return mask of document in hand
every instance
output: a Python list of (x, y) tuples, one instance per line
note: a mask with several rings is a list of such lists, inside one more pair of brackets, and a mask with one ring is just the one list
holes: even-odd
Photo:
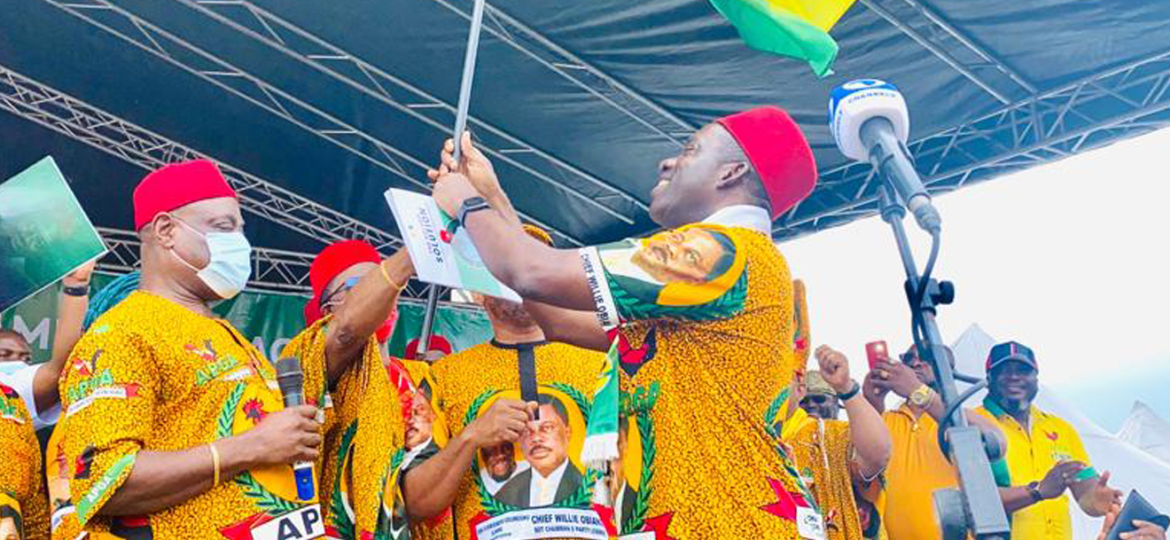
[(418, 277), (421, 281), (480, 293), (486, 295), (517, 301), (521, 300), (516, 293), (496, 279), (484, 265), (467, 231), (461, 227), (455, 228), (453, 219), (443, 213), (429, 195), (398, 189), (390, 189), (385, 192), (385, 197), (392, 211), (415, 268)]
[(105, 254), (106, 247), (76, 198), (52, 157), (47, 157), (0, 184), (0, 312), (54, 283), (78, 267)]

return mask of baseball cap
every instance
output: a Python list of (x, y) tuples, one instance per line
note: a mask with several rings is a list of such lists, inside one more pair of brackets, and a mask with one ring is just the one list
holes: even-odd
[(1029, 365), (1033, 368), (1039, 370), (1038, 365), (1033, 351), (1029, 348), (1015, 341), (1008, 341), (1008, 342), (997, 344), (991, 350), (986, 361), (985, 369), (988, 373), (995, 367), (1007, 361), (1014, 360), (1022, 362)]

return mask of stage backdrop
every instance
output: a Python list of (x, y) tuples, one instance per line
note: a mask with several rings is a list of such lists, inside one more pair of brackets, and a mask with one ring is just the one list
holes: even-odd
[[(245, 291), (233, 299), (218, 304), (214, 309), (217, 314), (229, 320), (271, 360), (276, 359), (284, 345), (304, 327), (303, 307), (308, 298), (303, 296)], [(15, 329), (26, 337), (32, 346), (34, 363), (48, 360), (57, 323), (56, 317), (57, 303), (60, 283), (51, 286), (0, 314), (0, 328)], [(487, 340), (491, 337), (490, 324), (481, 312), (471, 309), (440, 307), (435, 319), (435, 333), (447, 338), (457, 352)], [(415, 305), (402, 305), (400, 315), (389, 344), (390, 354), (401, 356), (407, 342), (419, 335), (423, 317), (423, 307)], [(96, 291), (113, 279), (113, 276), (99, 274), (94, 276), (92, 289)]]

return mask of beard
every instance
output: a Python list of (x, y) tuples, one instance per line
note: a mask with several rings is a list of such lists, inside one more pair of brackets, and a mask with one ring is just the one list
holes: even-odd
[(495, 318), (515, 328), (527, 328), (536, 325), (535, 321), (528, 312), (524, 309), (523, 304), (506, 300), (495, 298), (487, 298), (484, 303), (485, 309)]

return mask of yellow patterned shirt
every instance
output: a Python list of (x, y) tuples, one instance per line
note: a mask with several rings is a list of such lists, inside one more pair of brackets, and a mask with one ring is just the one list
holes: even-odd
[(13, 533), (21, 540), (37, 540), (47, 538), (49, 533), (48, 500), (40, 477), (41, 463), (40, 448), (33, 429), (32, 419), (20, 397), (13, 388), (0, 384), (0, 447), (5, 455), (0, 461), (0, 533)]
[[(255, 347), (226, 320), (205, 317), (161, 297), (137, 291), (97, 320), (74, 349), (62, 379), (61, 458), (73, 467), (69, 485), (76, 522), (88, 532), (117, 534), (120, 530), (148, 527), (156, 538), (250, 538), (296, 517), (295, 528), (324, 532), (317, 500), (298, 501), (291, 466), (260, 467), (221, 481), (219, 485), (184, 502), (143, 518), (106, 518), (98, 512), (129, 475), (139, 451), (178, 451), (197, 447), (250, 430), (268, 414), (284, 408), (272, 368)], [(325, 394), (324, 364), (305, 357), (302, 365), (306, 399), (319, 402)]]
[(648, 532), (659, 538), (697, 539), (716, 538), (796, 538), (795, 501), (804, 490), (799, 478), (788, 469), (768, 428), (774, 398), (789, 386), (794, 370), (793, 288), (786, 262), (767, 235), (748, 228), (702, 223), (660, 233), (650, 238), (581, 249), (580, 255), (596, 300), (599, 320), (605, 328), (616, 328), (621, 353), (623, 409), (631, 418), (626, 466), (638, 470), (631, 479), (636, 501), (620, 528), (623, 534)]
[[(404, 424), (401, 404), (383, 366), (378, 342), (371, 336), (360, 357), (342, 376), (332, 393), (333, 418), (323, 440), (321, 476), (319, 487), (328, 537), (348, 539), (385, 538), (394, 540), (410, 538), (396, 478), (402, 460)], [(302, 332), (285, 347), (281, 356), (296, 356), (304, 362), (310, 361), (324, 365), (327, 330), (331, 317), (327, 316)]]
[[(795, 420), (802, 424), (791, 440), (785, 441), (792, 450), (794, 460), (803, 480), (814, 496), (818, 509), (823, 513), (827, 540), (850, 540), (863, 538), (860, 520), (854, 494), (851, 472), (854, 468), (852, 447), (848, 422), (834, 420), (824, 420), (808, 417), (803, 409), (799, 409), (791, 420)], [(796, 420), (796, 415), (803, 416), (807, 421)]]
[[(477, 529), (492, 531), (490, 538), (524, 538), (539, 531), (522, 529), (533, 521), (555, 525), (571, 521), (583, 527), (578, 535), (567, 532), (572, 528), (549, 529), (564, 532), (568, 538), (605, 538), (608, 534), (604, 519), (609, 514), (593, 505), (594, 489), (601, 476), (585, 468), (579, 460), (594, 385), (604, 363), (603, 354), (562, 344), (505, 345), (486, 343), (437, 361), (431, 368), (430, 377), (436, 386), (437, 412), (446, 419), (451, 436), (456, 436), (499, 398), (520, 399), (519, 353), (522, 346), (533, 350), (538, 399), (543, 403), (540, 434), (527, 434), (519, 444), (481, 450), (460, 483), (453, 510), (456, 534), (460, 539), (490, 537), (487, 533), (477, 535)], [(546, 424), (557, 434), (546, 437), (543, 433)], [(553, 474), (541, 475), (539, 470), (548, 464)], [(529, 521), (517, 520), (516, 516), (528, 516)]]

